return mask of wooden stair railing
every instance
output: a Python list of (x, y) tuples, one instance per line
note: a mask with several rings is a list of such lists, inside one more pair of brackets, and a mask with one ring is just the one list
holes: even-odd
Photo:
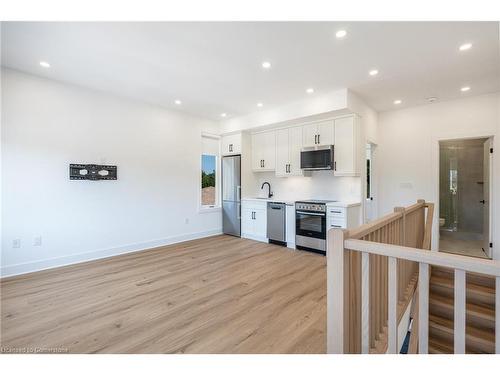
[[(433, 211), (433, 204), (420, 200), (416, 204), (406, 208), (396, 208), (395, 212), (351, 231), (333, 229), (328, 232), (327, 275), (327, 353), (399, 353), (398, 326), (410, 303), (412, 307), (410, 313), (415, 318), (410, 343), (410, 351), (422, 353), (428, 353), (429, 333), (429, 289), (430, 265), (452, 268), (454, 275), (453, 340), (455, 353), (465, 353), (466, 331), (466, 272), (480, 273), (494, 278), (496, 286), (496, 307), (500, 302), (500, 262), (437, 252), (425, 251), (430, 249)], [(500, 332), (500, 308), (495, 308), (495, 332)], [(495, 336), (495, 352), (500, 353), (500, 333)]]

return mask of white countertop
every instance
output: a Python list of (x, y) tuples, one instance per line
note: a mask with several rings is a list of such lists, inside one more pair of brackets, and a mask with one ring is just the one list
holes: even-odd
[(359, 202), (340, 201), (339, 201), (335, 202), (333, 202), (327, 203), (327, 207), (342, 207), (346, 208), (353, 207), (361, 205), (361, 203)]
[(271, 197), (273, 198), (265, 198), (252, 197), (248, 198), (243, 198), (240, 200), (245, 201), (252, 201), (265, 202), (269, 202), (284, 203), (288, 205), (294, 205), (295, 203), (295, 201), (286, 200), (282, 200), (277, 198)]
[[(243, 201), (247, 201), (270, 202), (277, 202), (284, 203), (288, 205), (294, 205), (296, 201), (292, 200), (284, 200), (274, 197), (269, 198), (247, 197), (248, 198), (244, 198), (240, 199)], [(345, 201), (336, 201), (338, 202), (333, 202), (327, 203), (327, 207), (342, 207), (347, 208), (361, 205), (361, 203), (359, 202)]]

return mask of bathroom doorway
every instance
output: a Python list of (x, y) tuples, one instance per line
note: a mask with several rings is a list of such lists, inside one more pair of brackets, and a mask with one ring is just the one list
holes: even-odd
[(490, 227), (490, 193), (492, 145), (490, 138), (479, 138), (475, 139), (440, 141), (440, 162), (439, 181), (440, 185), (439, 220), (440, 232), (439, 251), (447, 252), (482, 258), (491, 258)]

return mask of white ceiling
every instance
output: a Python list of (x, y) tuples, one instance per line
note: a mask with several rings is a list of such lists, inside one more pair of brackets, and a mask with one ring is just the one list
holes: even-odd
[[(441, 100), (500, 91), (499, 22), (321, 22), (212, 22), (190, 23), (175, 22), (139, 23), (64, 23), (2, 22), (2, 65), (41, 76), (110, 92), (217, 120), (223, 111), (234, 117), (261, 110), (256, 105), (260, 100), (267, 109), (304, 98), (306, 88), (314, 87), (316, 95), (336, 89), (348, 88), (359, 94), (371, 107), (381, 111), (395, 108), (394, 99), (404, 100), (399, 107), (423, 104), (428, 96), (436, 96)], [(469, 51), (460, 52), (457, 48), (466, 41), (474, 44)], [(343, 40), (336, 39), (335, 33), (340, 28), (349, 32)], [(266, 60), (273, 64), (270, 70), (262, 70), (261, 63)], [(371, 68), (379, 69), (379, 74), (373, 78), (367, 74)], [(38, 64), (41, 60), (49, 62), (52, 68), (45, 69)], [(472, 87), (466, 94), (459, 91), (464, 85)], [(176, 99), (182, 100), (181, 107), (174, 104)]]

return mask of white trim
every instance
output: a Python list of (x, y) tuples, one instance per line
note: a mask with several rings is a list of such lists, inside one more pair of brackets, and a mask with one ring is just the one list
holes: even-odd
[(220, 212), (222, 211), (222, 207), (219, 205), (217, 206), (209, 207), (201, 206), (198, 211), (199, 214), (204, 214), (209, 213)]
[(285, 124), (281, 125), (277, 124), (265, 125), (260, 129), (253, 130), (249, 130), (251, 135), (261, 133), (298, 127), (301, 127), (318, 123), (329, 121), (334, 121), (339, 119), (353, 117), (357, 117), (361, 118), (362, 116), (355, 113), (350, 113), (346, 114), (330, 117), (320, 119), (312, 120), (301, 122), (294, 124)]
[(206, 132), (202, 131), (201, 134), (202, 137), (211, 138), (216, 140), (220, 140), (222, 137), (219, 135)]
[(160, 247), (190, 240), (198, 239), (222, 234), (222, 228), (214, 230), (191, 233), (138, 243), (130, 244), (112, 248), (96, 250), (36, 261), (3, 266), (0, 272), (2, 278), (54, 268), (105, 258), (111, 257), (123, 254), (147, 250), (157, 247)]
[(217, 157), (216, 158), (215, 168), (215, 177), (216, 181), (215, 192), (215, 199), (216, 197), (215, 205), (211, 206), (202, 206), (202, 165), (203, 167), (202, 156), (205, 155), (212, 155), (210, 154), (204, 154), (202, 148), (199, 157), (199, 176), (198, 189), (199, 187), (198, 196), (198, 213), (209, 213), (214, 212), (221, 211), (222, 207), (222, 190), (221, 185), (222, 181), (221, 176), (221, 164), (222, 160), (221, 151), (221, 136), (216, 135), (209, 133), (201, 132), (200, 140), (200, 144), (202, 147), (203, 138), (210, 138), (218, 141), (218, 154), (213, 156)]

